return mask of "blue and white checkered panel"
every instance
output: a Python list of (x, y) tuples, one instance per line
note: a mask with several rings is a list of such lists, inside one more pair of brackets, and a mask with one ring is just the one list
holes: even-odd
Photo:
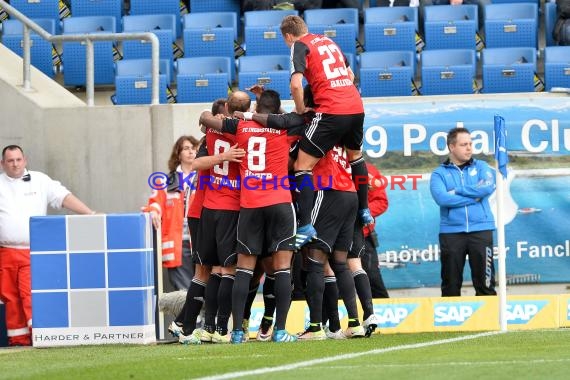
[(154, 257), (152, 247), (151, 229), (148, 215), (140, 214), (121, 214), (123, 215), (63, 216), (33, 217), (30, 222), (33, 321), (34, 329), (65, 328), (102, 328), (116, 326), (142, 326), (154, 323)]

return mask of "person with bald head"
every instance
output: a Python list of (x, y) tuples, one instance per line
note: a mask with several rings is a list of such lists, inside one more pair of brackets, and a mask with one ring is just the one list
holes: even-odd
[[(258, 257), (267, 250), (272, 253), (275, 283), (274, 288), (276, 307), (275, 327), (272, 338), (274, 342), (295, 342), (297, 338), (286, 331), (285, 326), (291, 300), (291, 260), (293, 255), (296, 229), (296, 218), (291, 196), (288, 169), (289, 152), (288, 131), (265, 127), (252, 119), (252, 112), (244, 112), (244, 120), (234, 119), (217, 119), (208, 111), (203, 111), (199, 122), (208, 128), (212, 128), (235, 135), (238, 146), (247, 152), (240, 165), (241, 186), (239, 223), (237, 227), (237, 265), (232, 296), (232, 315), (234, 328), (231, 335), (231, 343), (239, 343), (243, 341), (244, 332), (241, 328), (250, 283)], [(278, 113), (281, 105), (279, 94), (272, 90), (265, 90), (260, 95), (256, 105), (256, 112), (269, 114)], [(228, 102), (228, 109), (233, 107), (234, 102), (239, 102), (247, 94), (240, 91), (232, 94)]]

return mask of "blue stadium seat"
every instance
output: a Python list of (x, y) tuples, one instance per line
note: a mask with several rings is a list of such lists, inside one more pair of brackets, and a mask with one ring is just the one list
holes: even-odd
[(332, 39), (341, 49), (343, 53), (356, 54), (356, 42), (358, 35), (359, 24), (358, 17), (358, 10), (355, 8), (333, 8), (329, 9), (313, 9), (304, 11), (304, 19), (311, 33), (324, 35)]
[(426, 49), (476, 49), (476, 33), (478, 29), (478, 10), (476, 5), (439, 5), (435, 6), (425, 6), (425, 12), (424, 25)]
[(409, 50), (403, 51), (365, 52), (360, 55), (360, 89), (362, 97), (395, 96), (408, 96), (412, 95), (412, 91), (411, 82), (414, 76), (415, 71), (415, 53)]
[[(86, 83), (86, 50), (84, 44), (80, 42), (64, 42), (63, 45), (64, 84), (68, 86), (84, 86)], [(114, 33), (116, 25), (114, 16), (92, 16), (76, 17), (74, 16), (63, 19), (63, 34), (78, 34), (104, 32), (109, 33)], [(113, 41), (98, 41), (93, 43), (94, 51), (94, 84), (113, 84), (115, 75), (114, 70), (113, 47)]]
[(169, 14), (175, 16), (175, 28), (176, 36), (180, 37), (182, 32), (180, 12), (180, 0), (162, 0), (158, 1), (154, 0), (130, 0), (130, 15), (148, 15)]
[(546, 91), (550, 91), (552, 87), (559, 87), (570, 88), (570, 46), (551, 46), (545, 48), (544, 53), (545, 81), (545, 87)]
[(554, 29), (557, 19), (557, 6), (555, 2), (545, 2), (545, 22), (544, 26), (546, 46), (554, 46), (558, 44), (554, 41), (553, 34)]
[[(172, 45), (175, 40), (175, 27), (176, 21), (174, 15), (160, 14), (156, 15), (145, 15), (123, 16), (123, 32), (153, 32), (158, 37), (160, 44), (159, 53), (160, 59), (167, 59), (170, 63), (171, 67), (170, 71), (173, 71), (173, 54)], [(132, 59), (151, 58), (151, 45), (145, 41), (128, 40), (123, 42), (123, 53), (125, 59)]]
[(485, 17), (484, 21), (485, 29), (485, 42), (487, 48), (516, 47), (537, 47), (538, 23), (538, 8), (536, 4), (526, 3), (512, 3), (508, 4), (491, 4), (485, 6)]
[(236, 0), (210, 0), (206, 1), (190, 1), (190, 13), (207, 12), (233, 12), (240, 13), (240, 1)]
[(181, 58), (177, 60), (177, 99), (178, 103), (188, 103), (203, 102), (210, 103), (219, 98), (227, 98), (229, 85), (231, 80), (230, 73), (233, 69), (233, 64), (228, 57), (195, 57), (193, 58)]
[(487, 93), (530, 92), (534, 92), (534, 77), (536, 70), (536, 49), (530, 47), (514, 48), (487, 48), (482, 51), (482, 69), (483, 87), (482, 92)]
[(265, 11), (250, 11), (244, 13), (244, 39), (247, 56), (260, 55), (277, 55), (290, 54), (290, 50), (285, 43), (280, 31), (280, 25), (283, 18), (288, 15), (296, 15), (299, 13), (294, 10), (269, 10)]
[(121, 32), (122, 28), (121, 25), (121, 21), (123, 9), (123, 0), (70, 0), (70, 3), (73, 17), (94, 16), (114, 16), (116, 25), (115, 28), (116, 32)]
[(449, 50), (427, 50), (422, 52), (421, 59), (422, 69), (421, 67), (422, 90), (422, 95), (462, 94), (473, 93), (473, 83), (476, 73), (476, 60), (475, 51), (471, 49), (451, 49)]
[(356, 76), (358, 76), (359, 70), (358, 63), (358, 59), (355, 59), (355, 56), (352, 54), (345, 53), (345, 57), (347, 61), (347, 66), (349, 66), (355, 75)]
[[(237, 38), (237, 15), (233, 12), (205, 12), (203, 13), (192, 13), (184, 15), (183, 20), (183, 37), (186, 57), (198, 57), (217, 56), (228, 57), (233, 63), (234, 57), (234, 42)], [(231, 75), (232, 81), (235, 79), (235, 70), (232, 65)]]
[[(256, 84), (261, 84), (267, 89), (272, 89), (280, 93), (281, 99), (291, 99), (289, 84), (290, 82), (290, 55), (267, 55), (265, 56), (244, 56), (240, 57), (238, 66), (239, 80), (239, 88), (245, 89)], [(251, 94), (253, 100), (256, 95)]]
[(365, 46), (367, 51), (402, 50), (416, 51), (415, 33), (418, 28), (418, 12), (416, 7), (379, 7), (365, 9), (364, 14), (364, 26)]
[[(52, 53), (53, 45), (32, 31), (30, 36), (31, 42), (31, 50), (30, 54), (31, 64), (48, 76), (53, 78), (55, 75)], [(2, 36), (2, 43), (16, 54), (23, 56), (23, 24), (17, 20), (6, 20), (1, 24), (3, 25)], [(50, 33), (55, 34), (55, 21), (51, 18), (46, 19), (33, 19), (38, 25)]]
[[(120, 105), (127, 104), (150, 104), (152, 96), (151, 59), (133, 59), (131, 60), (121, 60), (116, 62), (116, 74), (115, 78), (116, 96), (116, 104)], [(161, 60), (160, 64), (159, 87), (159, 101), (163, 104), (167, 103), (166, 89), (168, 80), (166, 70), (169, 70), (169, 62), (166, 60)]]
[(539, 0), (492, 0), (492, 4), (496, 4), (515, 3), (530, 3), (539, 4)]
[(61, 29), (60, 25), (59, 6), (59, 0), (44, 0), (40, 1), (20, 0), (12, 0), (8, 3), (30, 18), (45, 19), (53, 19), (55, 23), (55, 33), (59, 34)]

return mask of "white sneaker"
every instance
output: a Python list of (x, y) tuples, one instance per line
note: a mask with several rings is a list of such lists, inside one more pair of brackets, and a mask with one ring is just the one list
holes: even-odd
[(365, 336), (365, 331), (363, 327), (359, 325), (359, 326), (352, 327), (348, 327), (344, 332), (345, 337), (348, 338), (360, 338)]
[(186, 335), (181, 334), (179, 337), (179, 342), (180, 344), (189, 345), (193, 345), (202, 344), (201, 340), (202, 330), (200, 329), (195, 329), (191, 334), (186, 336)]
[(211, 333), (206, 330), (201, 330), (201, 333), (200, 338), (201, 342), (211, 343), (213, 340), (213, 335), (216, 333)]
[(181, 325), (180, 327), (176, 322), (172, 321), (170, 325), (168, 326), (168, 330), (172, 336), (177, 338), (181, 335), (183, 334), (183, 330)]
[(328, 339), (341, 340), (347, 339), (346, 338), (346, 337), (343, 330), (341, 329), (340, 329), (335, 332), (330, 331), (327, 326), (327, 328), (325, 328), (325, 332)]
[(211, 341), (213, 343), (218, 343), (229, 344), (230, 342), (231, 336), (229, 332), (225, 335), (222, 335), (217, 331), (213, 333)]
[(270, 326), (266, 333), (264, 334), (260, 327), (257, 333), (256, 340), (264, 342), (271, 341), (273, 330), (273, 326)]
[(365, 337), (369, 337), (373, 334), (377, 327), (379, 323), (378, 317), (374, 314), (372, 314), (363, 322), (363, 326), (366, 331), (365, 333)]

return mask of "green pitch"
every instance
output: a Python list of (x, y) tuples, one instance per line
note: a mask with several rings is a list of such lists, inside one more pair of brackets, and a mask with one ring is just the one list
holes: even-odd
[(481, 334), (435, 333), (391, 335), (374, 335), (369, 339), (284, 343), (280, 344), (253, 342), (237, 345), (214, 345), (182, 346), (178, 344), (166, 344), (150, 346), (130, 346), (124, 345), (39, 349), (0, 349), (0, 379), (165, 379), (169, 380), (202, 378), (217, 379), (243, 378), (254, 379), (324, 379), (328, 380), (377, 379), (451, 380), (456, 379), (570, 379), (570, 329)]

